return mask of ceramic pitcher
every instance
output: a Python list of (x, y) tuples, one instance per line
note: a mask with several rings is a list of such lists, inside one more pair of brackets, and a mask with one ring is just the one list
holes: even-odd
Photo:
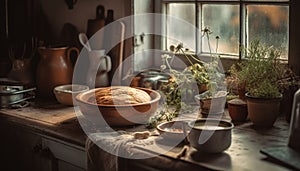
[(79, 53), (78, 49), (74, 47), (70, 48), (66, 47), (59, 47), (51, 48), (41, 47), (39, 48), (40, 60), (37, 67), (36, 74), (37, 94), (43, 97), (54, 97), (53, 92), (54, 87), (59, 85), (70, 84), (72, 83), (73, 70), (73, 66), (70, 57), (71, 51), (75, 51), (77, 57)]
[(109, 82), (108, 73), (111, 69), (111, 60), (109, 56), (105, 55), (105, 50), (93, 50), (89, 52), (88, 51), (89, 63), (89, 68), (87, 74), (87, 81), (86, 79), (87, 85), (91, 88), (100, 87), (104, 87), (109, 85)]

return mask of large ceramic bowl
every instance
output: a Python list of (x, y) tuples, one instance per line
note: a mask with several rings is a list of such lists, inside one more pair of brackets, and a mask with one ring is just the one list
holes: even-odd
[(199, 119), (195, 121), (189, 122), (190, 131), (189, 135), (188, 135), (191, 146), (195, 148), (199, 151), (205, 152), (208, 153), (218, 153), (222, 152), (228, 148), (229, 148), (231, 144), (232, 136), (231, 137), (232, 132), (231, 131), (233, 127), (232, 123), (225, 120), (220, 120), (211, 118), (208, 118), (204, 119)]
[(85, 85), (72, 84), (68, 84), (66, 85), (61, 85), (54, 88), (53, 91), (58, 102), (62, 104), (71, 106), (74, 105), (73, 98), (74, 97), (81, 93), (89, 90), (89, 87)]
[(99, 90), (104, 88), (95, 88), (83, 93), (79, 94), (76, 98), (80, 110), (83, 115), (89, 120), (97, 124), (105, 126), (105, 124), (112, 126), (123, 126), (139, 124), (146, 124), (150, 117), (154, 114), (158, 107), (159, 101), (161, 97), (159, 93), (154, 90), (143, 88), (137, 88), (144, 91), (148, 93), (151, 97), (151, 101), (143, 103), (135, 104), (114, 105), (108, 104), (96, 104), (87, 100), (96, 95), (95, 94), (95, 91)]

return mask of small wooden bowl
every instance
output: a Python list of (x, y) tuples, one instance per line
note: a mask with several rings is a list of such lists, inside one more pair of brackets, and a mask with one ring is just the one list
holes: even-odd
[[(162, 137), (168, 140), (183, 140), (187, 137), (186, 136), (184, 132), (184, 129), (188, 129), (187, 122), (183, 121), (170, 121), (168, 122), (164, 122), (160, 124), (156, 127), (158, 131)], [(186, 130), (188, 134), (189, 131), (190, 130)]]

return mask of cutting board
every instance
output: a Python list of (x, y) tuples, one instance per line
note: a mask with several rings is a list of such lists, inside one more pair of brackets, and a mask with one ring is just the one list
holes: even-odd
[(105, 11), (104, 6), (100, 5), (98, 5), (96, 9), (96, 18), (94, 19), (89, 19), (88, 22), (87, 26), (87, 30), (86, 35), (87, 33), (88, 38), (90, 38), (99, 30), (105, 26)]
[(35, 107), (31, 106), (29, 107), (17, 109), (1, 109), (1, 112), (6, 113), (4, 114), (10, 115), (15, 117), (24, 118), (29, 120), (36, 121), (43, 123), (43, 124), (56, 125), (60, 124), (68, 120), (75, 119), (76, 117), (74, 109), (74, 107), (68, 107), (58, 104), (52, 104), (52, 106), (47, 108), (43, 108)]
[(260, 152), (272, 158), (282, 162), (287, 165), (291, 167), (296, 170), (300, 170), (300, 152), (298, 152), (295, 150), (287, 146), (282, 146), (278, 147), (271, 147), (262, 149)]

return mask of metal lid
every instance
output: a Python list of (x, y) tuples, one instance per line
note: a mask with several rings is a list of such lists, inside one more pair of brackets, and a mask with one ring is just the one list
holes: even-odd
[(5, 85), (10, 86), (8, 85), (15, 86), (23, 86), (24, 84), (22, 82), (15, 80), (7, 78), (0, 78), (0, 85)]

